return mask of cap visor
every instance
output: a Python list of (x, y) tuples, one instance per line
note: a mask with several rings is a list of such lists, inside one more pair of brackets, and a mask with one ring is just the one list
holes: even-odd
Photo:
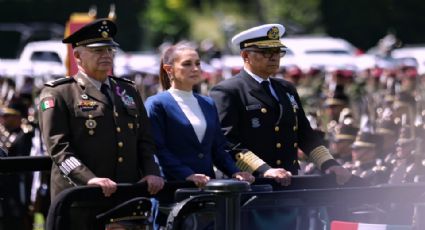
[(85, 45), (85, 47), (97, 47), (110, 46), (119, 47), (119, 44), (114, 41), (103, 41), (101, 42), (93, 43)]

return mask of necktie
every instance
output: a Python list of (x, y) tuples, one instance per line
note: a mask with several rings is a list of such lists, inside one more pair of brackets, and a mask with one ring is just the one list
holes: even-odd
[(271, 97), (276, 101), (278, 100), (274, 97), (272, 93), (269, 84), (270, 86), (270, 82), (266, 81), (262, 81), (261, 84), (263, 88), (267, 93), (270, 97)]
[(108, 99), (108, 103), (109, 105), (113, 105), (112, 100), (109, 93), (109, 88), (107, 84), (103, 83), (102, 84), (100, 90), (106, 97)]

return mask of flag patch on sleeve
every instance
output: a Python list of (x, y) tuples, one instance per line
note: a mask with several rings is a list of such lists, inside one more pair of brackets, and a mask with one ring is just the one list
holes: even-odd
[(43, 99), (40, 104), (41, 110), (44, 111), (50, 108), (53, 108), (55, 105), (54, 98), (52, 97), (47, 97)]

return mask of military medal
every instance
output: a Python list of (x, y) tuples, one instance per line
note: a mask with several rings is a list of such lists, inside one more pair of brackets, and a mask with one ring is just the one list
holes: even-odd
[(299, 109), (299, 107), (296, 101), (294, 96), (288, 93), (287, 94), (287, 95), (289, 99), (294, 110)]
[(130, 108), (134, 108), (136, 107), (135, 103), (134, 98), (126, 94), (126, 90), (124, 90), (120, 91), (120, 87), (118, 86), (116, 86), (116, 93), (119, 97), (120, 95), (121, 100), (125, 106)]
[(85, 125), (88, 129), (92, 129), (96, 128), (97, 124), (95, 120), (91, 119), (87, 119), (89, 120), (86, 120)]
[(97, 124), (98, 123), (94, 120), (90, 118), (92, 117), (90, 115), (88, 120), (86, 120), (85, 125), (87, 129), (88, 127), (89, 131), (89, 135), (94, 135), (95, 131), (94, 133), (94, 128), (96, 128)]

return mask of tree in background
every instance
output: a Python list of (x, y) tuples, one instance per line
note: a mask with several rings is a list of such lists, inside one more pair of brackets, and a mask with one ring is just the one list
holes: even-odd
[(139, 20), (145, 32), (144, 36), (147, 36), (148, 40), (148, 44), (144, 44), (144, 46), (157, 47), (164, 42), (169, 42), (173, 43), (182, 39), (189, 39), (188, 35), (189, 27), (189, 19), (187, 16), (190, 10), (190, 3), (186, 0), (149, 0), (145, 11), (140, 13)]

